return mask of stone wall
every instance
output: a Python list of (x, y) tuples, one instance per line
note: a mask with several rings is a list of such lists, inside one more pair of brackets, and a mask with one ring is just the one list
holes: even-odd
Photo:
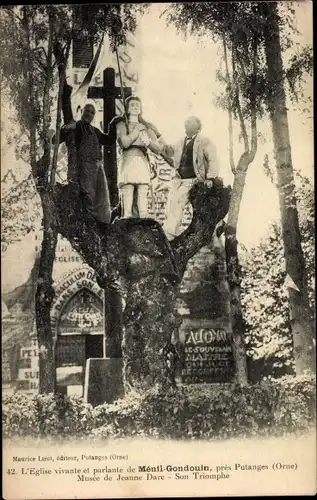
[[(231, 382), (234, 376), (234, 365), (231, 322), (230, 317), (230, 294), (227, 280), (224, 238), (214, 235), (209, 245), (201, 249), (188, 263), (180, 288), (180, 296), (177, 302), (178, 311), (182, 318), (182, 323), (176, 336), (173, 340), (178, 346), (181, 359), (180, 368), (181, 380), (186, 383), (204, 383)], [(168, 170), (168, 166), (158, 161), (157, 176), (153, 184), (152, 193), (149, 193), (149, 210), (153, 217), (163, 224), (165, 217), (165, 209), (171, 174)], [(187, 206), (182, 219), (181, 231), (185, 230), (191, 220), (192, 214), (191, 206)], [(160, 173), (162, 168), (164, 175)]]

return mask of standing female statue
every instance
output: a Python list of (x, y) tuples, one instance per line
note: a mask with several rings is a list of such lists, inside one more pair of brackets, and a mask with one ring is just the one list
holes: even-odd
[(121, 168), (118, 177), (118, 186), (121, 192), (122, 218), (129, 218), (134, 217), (133, 208), (134, 199), (136, 198), (137, 217), (146, 218), (148, 212), (147, 207), (148, 199), (147, 195), (151, 180), (150, 164), (147, 152), (147, 148), (157, 154), (161, 154), (165, 145), (160, 140), (160, 135), (154, 126), (147, 122), (142, 117), (142, 107), (141, 100), (137, 97), (133, 96), (126, 99), (125, 103), (126, 107), (127, 121), (123, 116), (117, 117), (112, 121), (116, 127), (118, 143), (122, 150), (122, 159)]

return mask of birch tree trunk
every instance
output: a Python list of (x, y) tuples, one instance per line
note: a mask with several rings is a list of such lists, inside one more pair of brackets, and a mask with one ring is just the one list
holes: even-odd
[[(53, 193), (58, 152), (59, 134), (61, 122), (62, 94), (65, 79), (66, 63), (69, 53), (70, 41), (65, 49), (65, 53), (60, 53), (58, 59), (55, 53), (55, 61), (58, 65), (59, 75), (59, 85), (56, 130), (56, 142), (52, 162), (51, 158), (50, 120), (51, 110), (51, 97), (50, 93), (53, 85), (53, 50), (56, 25), (52, 10), (48, 9), (48, 16), (49, 30), (45, 64), (40, 65), (45, 77), (45, 83), (42, 96), (35, 95), (34, 64), (31, 57), (32, 50), (28, 6), (24, 6), (22, 12), (22, 22), (27, 50), (27, 70), (24, 76), (28, 84), (28, 90), (30, 101), (29, 129), (30, 133), (30, 160), (32, 172), (37, 191), (40, 197), (43, 214), (42, 224), (43, 236), (41, 247), (37, 287), (35, 297), (35, 312), (37, 336), (39, 353), (39, 393), (50, 393), (55, 391), (55, 368), (50, 314), (54, 293), (52, 277), (58, 233), (57, 227), (56, 210)], [(37, 118), (34, 114), (36, 109), (36, 101), (43, 98), (43, 120), (40, 131), (42, 137), (43, 149), (42, 157), (37, 161), (36, 141), (37, 137)]]
[(46, 85), (44, 89), (43, 100), (43, 154), (40, 160), (37, 160), (36, 141), (37, 130), (35, 112), (36, 107), (34, 74), (32, 60), (30, 55), (32, 50), (31, 43), (28, 6), (24, 6), (22, 12), (22, 22), (28, 54), (25, 77), (28, 84), (30, 103), (29, 129), (30, 133), (30, 160), (33, 178), (40, 197), (43, 213), (43, 236), (40, 255), (39, 269), (35, 299), (35, 314), (39, 356), (39, 393), (53, 393), (55, 389), (55, 370), (53, 352), (53, 343), (50, 317), (50, 313), (54, 292), (52, 285), (52, 274), (57, 238), (57, 229), (54, 204), (48, 178), (50, 163), (50, 142), (49, 138), (50, 112), (50, 89), (52, 78), (52, 24), (48, 41)]
[(36, 324), (39, 354), (39, 393), (49, 393), (55, 391), (55, 367), (53, 351), (53, 338), (52, 334), (50, 313), (54, 294), (52, 276), (57, 240), (57, 230), (55, 210), (55, 206), (51, 195), (48, 190), (41, 190), (40, 195), (43, 212), (43, 238), (41, 247), (39, 271), (37, 288), (35, 298), (36, 320)]
[[(47, 73), (47, 81), (44, 89), (43, 104), (43, 121), (44, 149), (43, 156), (40, 163), (41, 167), (38, 172), (37, 181), (37, 189), (40, 196), (43, 213), (43, 237), (41, 246), (39, 270), (38, 283), (35, 297), (36, 325), (38, 341), (39, 357), (39, 392), (44, 393), (55, 392), (55, 368), (53, 348), (53, 338), (52, 334), (50, 314), (54, 293), (52, 277), (58, 233), (57, 228), (55, 209), (49, 177), (51, 158), (49, 131), (50, 125), (50, 91), (52, 83), (52, 64), (53, 50), (52, 46), (53, 30), (53, 26), (50, 19), (50, 34), (48, 42)], [(55, 176), (52, 170), (51, 175)]]
[(231, 295), (231, 320), (233, 332), (233, 340), (234, 354), (236, 366), (236, 379), (240, 386), (247, 385), (248, 380), (245, 345), (244, 340), (245, 325), (243, 319), (240, 291), (241, 281), (241, 269), (239, 263), (238, 253), (237, 230), (238, 219), (248, 166), (247, 162), (242, 168), (238, 168), (235, 174), (230, 205), (229, 210), (227, 224), (225, 231), (225, 246), (227, 273), (227, 277)]
[(288, 292), (296, 371), (298, 375), (307, 370), (315, 370), (314, 328), (310, 318), (307, 288), (307, 278), (303, 253), (301, 245), (301, 238), (296, 201), (292, 159), (285, 90), (284, 85), (282, 54), (277, 6), (276, 2), (263, 6), (266, 18), (265, 49), (267, 64), (268, 90), (268, 105), (272, 128), (277, 175), (282, 229), (286, 268), (286, 272), (296, 286), (288, 286)]
[(233, 100), (239, 121), (240, 129), (244, 145), (244, 151), (241, 155), (236, 167), (234, 159), (232, 112), (232, 104), (229, 97), (228, 115), (229, 119), (229, 160), (234, 179), (225, 233), (225, 245), (227, 276), (230, 291), (231, 320), (233, 335), (233, 344), (236, 369), (236, 380), (240, 386), (247, 385), (248, 379), (245, 344), (244, 342), (245, 326), (242, 309), (240, 289), (241, 285), (241, 268), (239, 263), (237, 233), (237, 228), (241, 204), (247, 172), (250, 165), (254, 160), (257, 150), (256, 92), (257, 70), (257, 52), (258, 46), (255, 37), (252, 41), (252, 86), (249, 99), (250, 111), (251, 141), (249, 138), (240, 100), (237, 64), (239, 60), (240, 70), (245, 75), (245, 70), (234, 45), (231, 49), (232, 61), (232, 79), (229, 71), (227, 47), (225, 39), (223, 41), (227, 83), (232, 90)]

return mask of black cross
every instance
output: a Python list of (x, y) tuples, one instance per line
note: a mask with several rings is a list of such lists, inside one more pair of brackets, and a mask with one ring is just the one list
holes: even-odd
[[(88, 92), (88, 98), (93, 99), (103, 99), (103, 114), (104, 132), (106, 132), (109, 124), (116, 114), (116, 99), (124, 97), (124, 99), (132, 95), (132, 91), (131, 87), (124, 87), (123, 90), (124, 96), (122, 96), (121, 88), (115, 86), (115, 69), (108, 67), (103, 72), (103, 87), (89, 87)], [(111, 207), (115, 207), (119, 201), (117, 182), (117, 165), (116, 142), (116, 134), (115, 127), (112, 128), (110, 139), (111, 140), (109, 145), (104, 146), (104, 168), (108, 183), (110, 197)]]
[[(120, 296), (116, 292), (108, 290), (105, 294), (105, 307), (104, 311), (105, 315), (106, 353), (106, 357), (114, 358), (121, 357), (122, 312)], [(103, 87), (89, 87), (88, 92), (88, 98), (93, 99), (103, 99), (103, 114), (104, 132), (106, 132), (109, 124), (116, 114), (116, 99), (124, 97), (124, 99), (132, 95), (132, 89), (129, 87), (123, 87), (124, 96), (122, 96), (121, 88), (115, 86), (115, 69), (108, 67), (103, 72)], [(112, 127), (109, 144), (104, 146), (104, 168), (108, 183), (111, 206), (113, 208), (118, 204), (119, 200), (117, 181), (117, 165), (116, 142), (116, 132), (115, 127)]]

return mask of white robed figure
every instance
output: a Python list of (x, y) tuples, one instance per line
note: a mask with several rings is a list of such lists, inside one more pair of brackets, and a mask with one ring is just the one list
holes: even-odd
[[(118, 143), (122, 150), (122, 160), (118, 175), (118, 185), (120, 192), (121, 209), (123, 218), (129, 218), (133, 217), (146, 218), (148, 215), (148, 191), (151, 184), (151, 167), (148, 155), (148, 149), (156, 154), (161, 154), (164, 148), (164, 144), (156, 128), (142, 118), (142, 106), (140, 98), (132, 96), (125, 100), (126, 117), (122, 116), (116, 117), (113, 121), (116, 127), (117, 137)], [(134, 211), (134, 206), (136, 209), (136, 214)]]

